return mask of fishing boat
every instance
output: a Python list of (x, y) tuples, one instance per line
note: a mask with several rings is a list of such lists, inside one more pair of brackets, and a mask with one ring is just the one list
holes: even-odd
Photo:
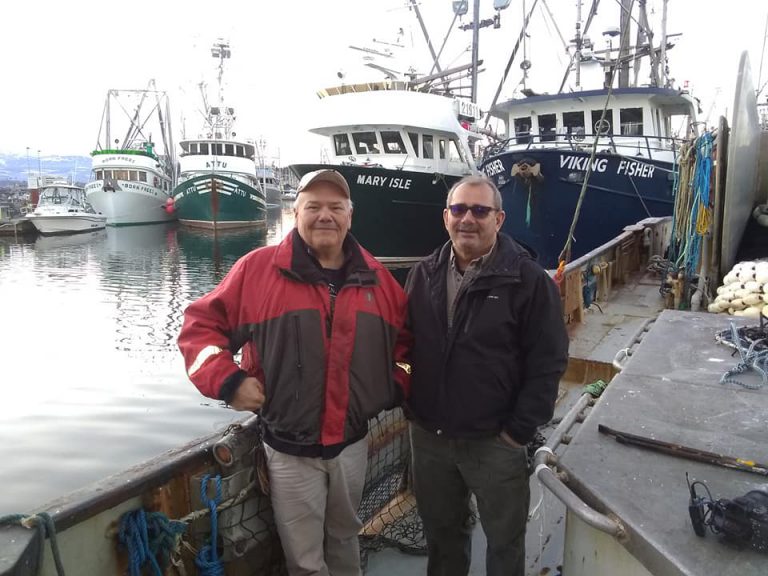
[[(85, 188), (88, 199), (98, 211), (107, 216), (107, 226), (135, 225), (167, 222), (175, 219), (173, 213), (165, 209), (175, 182), (175, 150), (172, 137), (169, 100), (166, 93), (156, 90), (153, 80), (145, 90), (109, 90), (106, 99), (96, 148), (92, 153), (92, 178)], [(161, 141), (158, 147), (151, 131), (154, 127)], [(112, 137), (125, 127), (125, 135), (123, 139)]]
[(224, 102), (222, 82), (225, 61), (232, 56), (229, 43), (219, 39), (213, 46), (211, 52), (218, 61), (218, 98), (216, 104), (209, 104), (204, 82), (201, 86), (204, 115), (203, 132), (196, 138), (191, 139), (183, 138), (180, 144), (182, 150), (179, 161), (179, 178), (168, 207), (178, 218), (181, 224), (192, 227), (216, 230), (249, 227), (264, 227), (266, 223), (266, 187), (257, 174), (256, 148), (254, 143), (237, 137), (235, 129), (236, 110)]
[(40, 233), (46, 235), (71, 234), (87, 232), (102, 229), (106, 226), (107, 217), (94, 209), (89, 203), (83, 188), (66, 182), (58, 182), (42, 187), (37, 205), (34, 210), (26, 215)]
[[(508, 65), (519, 59), (523, 74), (519, 97), (497, 104), (501, 83), (490, 109), (490, 115), (503, 121), (505, 137), (486, 148), (480, 167), (501, 189), (506, 215), (504, 230), (537, 252), (540, 264), (552, 268), (565, 258), (566, 243), (570, 259), (583, 255), (617, 235), (625, 226), (645, 217), (663, 216), (672, 214), (675, 164), (681, 138), (688, 136), (696, 118), (697, 102), (687, 90), (675, 87), (666, 67), (666, 50), (673, 45), (665, 29), (655, 46), (644, 1), (637, 3), (637, 10), (630, 12), (625, 1), (620, 8), (620, 28), (607, 31), (608, 45), (603, 51), (595, 48), (587, 35), (596, 10), (596, 2), (584, 23), (581, 17), (581, 1), (578, 1), (576, 35), (568, 50), (570, 63), (556, 93), (538, 93), (525, 85), (531, 62), (520, 55), (517, 42)], [(526, 29), (537, 5), (533, 2), (521, 32), (522, 45), (527, 44)], [(637, 22), (637, 45), (629, 45), (631, 22)], [(650, 60), (647, 77), (639, 76), (645, 59)], [(590, 78), (603, 83), (593, 88), (584, 84)], [(617, 35), (619, 43), (615, 48), (612, 43)], [(684, 126), (682, 135), (675, 129)]]

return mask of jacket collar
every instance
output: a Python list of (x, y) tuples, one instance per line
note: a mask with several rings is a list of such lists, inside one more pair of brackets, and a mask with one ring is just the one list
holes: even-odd
[[(490, 260), (484, 263), (482, 269), (478, 274), (478, 278), (482, 277), (497, 276), (519, 278), (520, 274), (520, 263), (525, 258), (532, 258), (531, 253), (506, 234), (500, 232), (497, 236), (495, 252)], [(437, 249), (424, 261), (431, 275), (448, 265), (452, 249), (452, 244), (450, 240), (441, 247)]]
[[(278, 246), (275, 258), (275, 264), (283, 274), (296, 280), (307, 283), (316, 283), (324, 281), (321, 265), (308, 246), (301, 237), (295, 227), (283, 240)], [(377, 266), (371, 266), (375, 261), (371, 256), (364, 252), (359, 244), (351, 234), (347, 233), (342, 246), (342, 250), (344, 254), (344, 262), (342, 266), (345, 278), (345, 285), (349, 284), (367, 286), (378, 285), (376, 270)]]

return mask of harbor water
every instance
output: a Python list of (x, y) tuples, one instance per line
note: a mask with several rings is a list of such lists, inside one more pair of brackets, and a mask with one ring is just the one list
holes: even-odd
[(186, 305), (212, 289), (240, 256), (259, 246), (277, 243), (293, 227), (293, 214), (288, 204), (270, 211), (267, 229), (221, 233), (193, 231), (171, 224), (110, 228), (92, 233), (23, 239), (0, 238), (0, 441), (0, 514), (29, 512), (47, 502), (222, 427), (242, 416), (199, 394), (187, 378), (176, 342)]

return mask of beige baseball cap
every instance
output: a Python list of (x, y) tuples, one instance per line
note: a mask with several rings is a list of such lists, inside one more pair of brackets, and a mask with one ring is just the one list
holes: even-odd
[(332, 169), (322, 169), (306, 173), (301, 179), (296, 190), (297, 195), (313, 184), (319, 182), (325, 181), (336, 185), (342, 190), (347, 198), (350, 198), (350, 189), (348, 183), (342, 174)]

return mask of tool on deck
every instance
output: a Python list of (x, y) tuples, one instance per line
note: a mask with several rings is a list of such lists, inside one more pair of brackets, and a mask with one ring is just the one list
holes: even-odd
[(615, 437), (616, 441), (623, 444), (634, 445), (681, 458), (718, 465), (723, 467), (750, 472), (768, 477), (768, 465), (759, 463), (751, 460), (728, 456), (672, 443), (618, 431), (603, 425), (598, 425), (598, 432)]

